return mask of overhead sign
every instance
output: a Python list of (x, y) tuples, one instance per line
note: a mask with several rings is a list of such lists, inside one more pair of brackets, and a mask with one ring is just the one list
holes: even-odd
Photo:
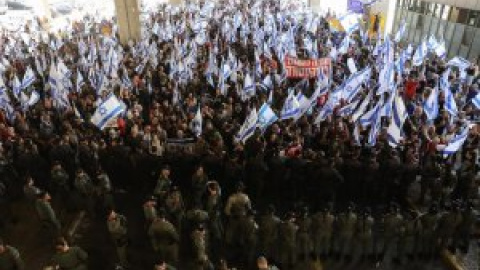
[(331, 65), (331, 58), (309, 59), (304, 60), (292, 57), (286, 56), (285, 59), (285, 66), (287, 78), (314, 78), (318, 76), (320, 69), (323, 74), (327, 75), (330, 73)]

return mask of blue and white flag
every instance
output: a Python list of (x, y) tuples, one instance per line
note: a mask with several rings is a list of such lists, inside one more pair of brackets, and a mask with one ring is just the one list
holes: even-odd
[(289, 119), (291, 118), (295, 118), (300, 112), (300, 105), (293, 92), (292, 90), (285, 100), (281, 113), (281, 120)]
[(240, 142), (245, 143), (247, 139), (251, 137), (255, 132), (255, 130), (257, 126), (258, 119), (257, 112), (255, 108), (253, 108), (247, 118), (246, 118), (244, 123), (235, 137), (236, 142), (242, 141)]
[(272, 90), (274, 89), (270, 90), (269, 95), (267, 101), (268, 104), (271, 105), (273, 104), (273, 96), (274, 90)]
[(450, 73), (450, 69), (447, 69), (442, 75), (440, 79), (440, 86), (442, 91), (443, 91), (445, 99), (445, 105), (444, 103), (445, 108), (450, 115), (453, 116), (457, 116), (458, 112), (458, 111), (455, 99), (450, 89), (450, 84), (448, 80), (449, 75)]
[(18, 78), (16, 74), (15, 75), (12, 84), (12, 88), (13, 94), (17, 100), (20, 98), (20, 93), (22, 89), (22, 86), (19, 79)]
[(394, 41), (397, 43), (400, 42), (406, 31), (406, 25), (405, 21), (402, 21), (398, 30), (396, 34), (395, 35)]
[(428, 47), (425, 40), (417, 47), (417, 49), (414, 55), (413, 54), (412, 62), (413, 66), (420, 66), (423, 62), (428, 52)]
[(469, 134), (470, 126), (465, 126), (461, 133), (457, 135), (449, 141), (443, 152), (444, 155), (449, 155), (454, 154), (461, 149), (463, 145)]
[(405, 105), (401, 97), (396, 96), (392, 107), (392, 118), (389, 126), (387, 130), (388, 138), (388, 142), (391, 147), (396, 147), (400, 142), (403, 137), (402, 134), (402, 128), (405, 121), (408, 115)]
[(254, 96), (255, 96), (256, 91), (255, 84), (251, 76), (247, 73), (244, 80), (244, 84), (242, 94), (242, 99), (245, 100), (246, 100)]
[(438, 43), (437, 47), (435, 49), (435, 53), (438, 57), (442, 58), (442, 59), (446, 57), (446, 48), (445, 41), (442, 40), (442, 41)]
[(367, 96), (368, 97), (365, 97), (360, 105), (352, 116), (352, 121), (355, 122), (363, 115), (373, 97), (373, 90), (374, 89), (370, 90)]
[(359, 118), (359, 122), (362, 126), (363, 127), (367, 127), (367, 126), (375, 124), (375, 123), (377, 116), (381, 114), (381, 110), (382, 106), (383, 105), (381, 101), (378, 101), (375, 106)]
[(115, 95), (111, 95), (99, 105), (91, 119), (91, 122), (101, 130), (102, 130), (106, 127), (108, 123), (115, 119), (118, 115), (122, 113), (125, 109), (121, 102), (117, 99)]
[(272, 79), (270, 75), (267, 75), (263, 80), (261, 84), (260, 85), (263, 89), (267, 91), (268, 90), (273, 89), (273, 84)]
[(346, 35), (342, 41), (338, 49), (338, 53), (342, 54), (346, 54), (348, 51), (350, 44), (350, 39), (348, 35)]
[(439, 44), (433, 35), (430, 35), (430, 36), (427, 42), (427, 46), (429, 50), (430, 51), (435, 52), (437, 47), (439, 46)]
[(354, 13), (349, 13), (339, 18), (338, 19), (340, 23), (345, 30), (347, 34), (348, 35), (360, 27), (359, 20), (359, 15)]
[(379, 129), (380, 131), (381, 123), (381, 110), (380, 105), (374, 113), (372, 117), (371, 127), (370, 132), (368, 138), (368, 143), (370, 146), (374, 146), (376, 143), (377, 136)]
[(370, 79), (371, 75), (371, 69), (372, 68), (368, 67), (364, 69), (357, 73), (352, 75), (345, 83), (343, 90), (343, 96), (349, 103), (356, 96), (361, 88), (361, 85)]
[(461, 70), (463, 70), (469, 67), (471, 64), (469, 61), (461, 57), (457, 56), (448, 61), (447, 65), (450, 66), (455, 66), (459, 68)]
[(438, 88), (436, 87), (432, 89), (432, 91), (427, 99), (424, 104), (423, 108), (426, 115), (429, 120), (435, 120), (438, 115), (439, 110), (438, 97)]
[(474, 106), (478, 109), (480, 110), (480, 93), (478, 93), (471, 101)]
[(264, 103), (259, 110), (258, 115), (258, 120), (257, 125), (263, 133), (268, 127), (276, 121), (278, 120), (278, 118), (274, 111), (273, 111), (268, 103)]
[(29, 107), (33, 106), (40, 100), (40, 96), (39, 94), (35, 89), (31, 94), (27, 103)]
[(360, 99), (357, 100), (343, 107), (338, 111), (338, 115), (342, 117), (346, 117), (351, 115), (360, 103)]
[(26, 89), (27, 88), (31, 85), (33, 84), (33, 83), (36, 79), (35, 75), (31, 67), (29, 66), (26, 71), (24, 75), (23, 80), (21, 86), (22, 89)]
[(79, 93), (81, 92), (81, 88), (85, 83), (82, 75), (81, 74), (81, 73), (78, 69), (77, 71), (76, 88), (77, 92)]
[(201, 110), (200, 106), (199, 106), (195, 115), (191, 123), (191, 129), (194, 134), (198, 137), (201, 136), (202, 132), (203, 119)]

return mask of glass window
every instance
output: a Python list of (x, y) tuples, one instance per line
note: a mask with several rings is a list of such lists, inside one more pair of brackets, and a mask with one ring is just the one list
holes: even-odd
[(432, 16), (433, 16), (433, 15), (435, 12), (436, 4), (434, 3), (426, 3), (426, 14)]
[(419, 15), (421, 16), (418, 16), (416, 27), (416, 29), (422, 29), (423, 25), (423, 16)]
[(408, 10), (411, 11), (416, 11), (416, 8), (418, 0), (410, 0), (410, 1), (408, 5)]
[(469, 14), (466, 24), (471, 26), (475, 26), (477, 21), (478, 19), (479, 21), (479, 11), (470, 10)]
[(441, 9), (443, 9), (443, 5), (441, 4), (437, 4), (437, 7), (436, 7), (434, 16), (438, 18), (441, 18), (443, 10)]
[(444, 20), (448, 20), (450, 15), (451, 9), (452, 8), (448, 5), (445, 5), (443, 9), (441, 14), (441, 18)]
[(470, 27), (466, 27), (464, 32), (463, 34), (462, 41), (462, 45), (466, 46), (470, 46), (472, 43), (474, 35), (474, 29)]

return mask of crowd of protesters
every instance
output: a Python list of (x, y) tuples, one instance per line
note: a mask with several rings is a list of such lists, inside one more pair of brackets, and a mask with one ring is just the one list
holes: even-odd
[[(117, 253), (119, 265), (128, 269), (141, 269), (129, 263), (129, 219), (117, 206), (116, 189), (144, 197), (145, 236), (151, 240), (151, 250), (159, 259), (153, 269), (172, 269), (187, 262), (183, 269), (228, 269), (227, 263), (241, 269), (274, 269), (273, 262), (281, 269), (318, 269), (306, 262), (328, 259), (383, 262), (386, 254), (397, 263), (436, 258), (442, 249), (468, 251), (478, 205), (480, 129), (474, 123), (463, 145), (456, 153), (445, 156), (440, 147), (451, 141), (466, 124), (480, 120), (480, 109), (471, 102), (479, 93), (480, 76), (477, 63), (473, 63), (465, 70), (466, 78), (454, 67), (448, 79), (459, 111), (455, 117), (446, 112), (444, 96), (439, 95), (439, 114), (432, 122), (427, 119), (422, 106), (446, 69), (446, 60), (430, 52), (421, 66), (414, 66), (409, 58), (402, 74), (395, 72), (396, 87), (409, 112), (402, 129), (403, 139), (396, 148), (388, 144), (388, 117), (383, 117), (375, 146), (366, 144), (370, 128), (359, 130), (360, 144), (356, 140), (351, 116), (340, 117), (337, 112), (345, 103), (341, 102), (325, 120), (317, 124), (313, 121), (329, 95), (319, 96), (312, 109), (297, 120), (278, 120), (263, 132), (257, 131), (243, 143), (234, 137), (252, 109), (267, 101), (270, 91), (258, 87), (255, 95), (246, 100), (237, 90), (242, 87), (246, 71), (254, 69), (258, 48), (256, 31), (262, 28), (266, 39), (274, 32), (287, 32), (293, 27), (298, 58), (308, 58), (309, 52), (302, 46), (305, 35), (315, 41), (317, 57), (330, 57), (332, 48), (339, 44), (345, 34), (333, 30), (328, 21), (331, 15), (315, 16), (313, 32), (282, 1), (219, 1), (209, 10), (189, 5), (185, 8), (162, 7), (150, 13), (143, 41), (121, 45), (116, 42), (114, 21), (113, 38), (98, 33), (99, 23), (90, 24), (91, 32), (76, 29), (37, 39), (43, 31), (38, 21), (31, 21), (23, 30), (33, 38), (27, 42), (15, 33), (4, 32), (0, 44), (2, 52), (2, 110), (0, 114), (0, 226), (5, 227), (11, 217), (10, 204), (20, 197), (26, 197), (51, 239), (55, 239), (56, 254), (51, 261), (62, 269), (87, 269), (88, 255), (79, 247), (70, 247), (63, 236), (62, 212), (84, 210), (89, 218), (105, 219)], [(335, 54), (328, 91), (333, 91), (351, 74), (346, 61), (353, 58), (359, 70), (372, 66), (372, 76), (362, 86), (359, 96), (364, 99), (379, 80), (378, 56), (373, 53), (378, 38), (362, 38), (364, 31), (355, 30), (346, 53)], [(317, 86), (316, 77), (299, 84), (299, 80), (281, 79), (283, 59), (273, 47), (260, 55), (261, 73), (255, 81), (260, 82), (270, 73), (272, 78), (273, 111), (279, 112), (291, 88), (311, 97)], [(116, 95), (126, 106), (126, 112), (102, 131), (89, 121), (98, 105), (111, 94)], [(218, 74), (213, 74), (213, 84), (206, 74), (213, 54), (217, 67), (233, 55), (238, 68), (221, 89)], [(108, 51), (105, 40), (112, 42), (119, 59), (114, 73), (104, 75), (110, 83), (98, 87), (90, 76), (104, 69)], [(0, 269), (24, 269), (18, 251), (0, 241)], [(63, 90), (49, 78), (50, 66), (60, 66), (71, 72)], [(19, 95), (13, 89), (14, 79), (23, 77), (29, 66), (34, 71), (36, 80)], [(206, 22), (204, 42), (197, 42), (194, 21), (201, 17)], [(191, 124), (199, 107), (202, 115), (201, 134), (196, 133)], [(188, 62), (188, 76), (180, 74), (177, 62)], [(32, 105), (21, 98), (31, 96), (35, 90), (40, 100)], [(194, 60), (178, 57), (180, 48), (190, 55), (195, 46)], [(267, 31), (267, 18), (274, 20), (276, 31)], [(399, 51), (408, 45), (398, 41), (394, 46)], [(236, 14), (241, 16), (242, 25), (233, 24)], [(86, 82), (77, 88), (79, 72)], [(231, 33), (226, 35), (224, 25), (228, 20)], [(61, 91), (65, 91), (69, 101), (62, 100)]]

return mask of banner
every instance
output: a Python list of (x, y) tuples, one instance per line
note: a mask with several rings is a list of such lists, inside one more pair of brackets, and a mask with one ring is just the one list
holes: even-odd
[(347, 9), (348, 11), (360, 14), (363, 14), (364, 12), (364, 6), (363, 1), (359, 0), (348, 0), (347, 7)]
[(325, 76), (329, 76), (331, 67), (331, 58), (309, 59), (302, 60), (297, 58), (286, 56), (285, 59), (285, 66), (287, 78), (313, 78), (317, 77), (320, 69)]

